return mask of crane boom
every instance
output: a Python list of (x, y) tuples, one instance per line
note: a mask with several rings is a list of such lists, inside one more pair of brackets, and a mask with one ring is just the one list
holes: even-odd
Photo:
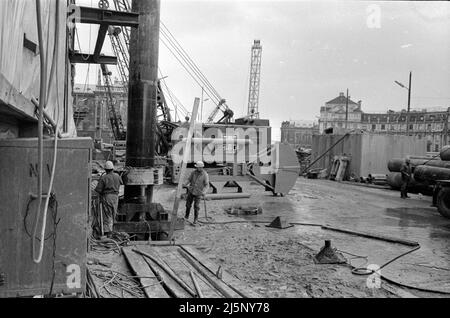
[(259, 118), (259, 109), (258, 111), (259, 103), (260, 77), (261, 69), (261, 61), (262, 47), (260, 44), (260, 40), (254, 40), (254, 43), (251, 49), (251, 54), (250, 77), (249, 89), (248, 106), (248, 117), (253, 118)]

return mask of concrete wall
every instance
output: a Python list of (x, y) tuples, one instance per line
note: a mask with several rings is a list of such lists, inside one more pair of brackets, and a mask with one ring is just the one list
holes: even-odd
[[(388, 173), (387, 162), (394, 157), (404, 157), (407, 155), (425, 155), (426, 151), (426, 138), (415, 136), (391, 135), (365, 134), (352, 134), (346, 137), (316, 163), (312, 168), (327, 168), (329, 172), (331, 161), (335, 155), (345, 155), (351, 158), (351, 160), (347, 171), (347, 175), (353, 175), (356, 177), (366, 177), (372, 173), (382, 174)], [(342, 135), (317, 135), (313, 136), (312, 151), (312, 162), (332, 146), (336, 142), (344, 136)]]

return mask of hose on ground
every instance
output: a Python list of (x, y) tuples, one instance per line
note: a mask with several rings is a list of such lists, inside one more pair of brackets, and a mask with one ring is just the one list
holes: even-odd
[[(390, 283), (398, 286), (420, 291), (432, 293), (449, 295), (450, 292), (436, 290), (417, 287), (406, 284), (400, 283), (386, 277), (380, 274), (380, 278)], [(205, 222), (199, 220), (198, 222), (202, 224), (211, 225), (237, 224), (240, 223), (265, 224), (272, 222), (270, 221), (242, 220), (236, 221), (212, 222)], [(410, 250), (395, 257), (382, 265), (378, 270), (382, 269), (395, 261), (419, 249), (420, 249), (420, 244), (416, 242), (416, 246)], [(359, 267), (355, 267), (350, 265), (352, 268), (352, 274), (361, 276), (366, 275), (370, 275), (376, 273), (376, 271), (365, 268)], [(332, 228), (321, 224), (313, 223), (292, 222), (288, 223), (292, 225), (309, 226), (313, 226), (320, 227), (324, 229), (334, 229)], [(368, 237), (366, 234), (362, 235), (357, 232), (352, 232), (351, 234), (364, 237)], [(399, 240), (395, 243), (406, 245), (411, 245), (409, 244), (405, 244), (404, 240)], [(394, 239), (390, 238), (385, 241), (393, 243)], [(378, 237), (371, 237), (375, 239), (383, 240), (382, 238)], [(351, 231), (349, 231), (344, 231), (347, 233)]]

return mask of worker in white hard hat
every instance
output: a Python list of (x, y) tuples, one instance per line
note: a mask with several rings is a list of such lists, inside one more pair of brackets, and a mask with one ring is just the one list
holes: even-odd
[(186, 208), (185, 219), (187, 220), (189, 217), (192, 204), (194, 202), (194, 224), (197, 223), (200, 206), (200, 201), (205, 195), (209, 187), (209, 177), (207, 173), (204, 169), (204, 164), (202, 161), (198, 161), (195, 165), (195, 169), (190, 175), (187, 182), (184, 186), (188, 190), (186, 202)]
[(118, 203), (119, 189), (123, 183), (122, 179), (119, 175), (114, 172), (114, 166), (111, 161), (107, 161), (104, 168), (105, 168), (106, 173), (101, 176), (95, 189), (96, 192), (99, 193), (102, 205), (103, 225), (103, 229), (104, 235), (109, 236), (113, 233), (113, 226), (118, 207)]

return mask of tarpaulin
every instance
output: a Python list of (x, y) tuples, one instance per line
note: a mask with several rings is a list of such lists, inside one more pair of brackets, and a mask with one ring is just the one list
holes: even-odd
[[(39, 99), (40, 79), (40, 53), (47, 58), (47, 101), (46, 110), (59, 125), (71, 136), (76, 136), (76, 129), (73, 118), (71, 76), (71, 68), (67, 56), (66, 46), (67, 18), (67, 0), (40, 0), (41, 6), (42, 32), (43, 38), (44, 52), (39, 52), (36, 7), (35, 0), (0, 0), (0, 73), (20, 92), (28, 99)], [(52, 65), (55, 69), (54, 76), (50, 76)], [(56, 34), (56, 23), (58, 23), (59, 29)], [(63, 106), (66, 95), (66, 107)], [(59, 1), (59, 7), (57, 10), (57, 1)], [(58, 44), (55, 51), (55, 45), (58, 41)]]

